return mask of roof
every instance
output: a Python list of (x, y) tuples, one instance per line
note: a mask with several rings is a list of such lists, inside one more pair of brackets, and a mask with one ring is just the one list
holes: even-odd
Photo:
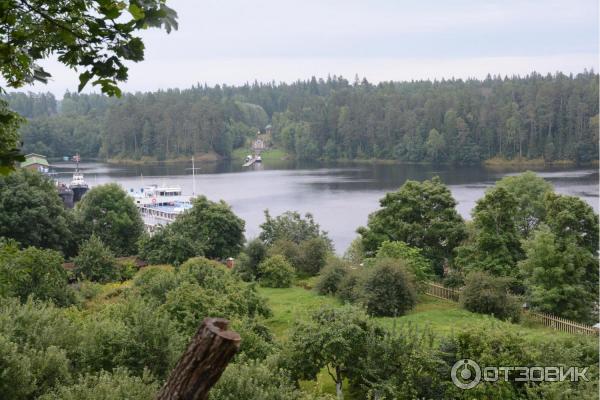
[(45, 166), (49, 166), (49, 164), (45, 156), (33, 153), (31, 153), (25, 156), (26, 160), (19, 165), (22, 167), (26, 167), (32, 165), (37, 164)]

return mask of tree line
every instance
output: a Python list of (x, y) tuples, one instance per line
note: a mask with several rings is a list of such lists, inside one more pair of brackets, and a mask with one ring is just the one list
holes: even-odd
[(213, 152), (226, 159), (235, 148), (243, 147), (268, 124), (272, 125), (272, 143), (300, 159), (394, 159), (399, 161), (471, 164), (494, 158), (515, 159), (543, 159), (548, 162), (560, 160), (587, 163), (598, 159), (598, 74), (586, 71), (576, 75), (542, 75), (535, 73), (522, 77), (489, 76), (485, 79), (369, 83), (357, 77), (353, 83), (342, 77), (332, 77), (287, 83), (256, 83), (239, 86), (218, 85), (211, 87), (199, 84), (184, 90), (175, 89), (124, 95), (120, 98), (110, 98), (103, 95), (66, 93), (60, 102), (51, 94), (11, 93), (4, 96), (14, 110), (30, 120), (21, 129), (24, 151), (60, 156), (78, 152), (86, 157), (162, 160)]

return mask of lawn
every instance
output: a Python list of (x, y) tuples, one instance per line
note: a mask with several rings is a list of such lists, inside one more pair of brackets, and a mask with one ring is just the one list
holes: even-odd
[[(384, 327), (391, 328), (400, 324), (410, 324), (416, 327), (429, 327), (439, 336), (447, 336), (458, 330), (469, 328), (492, 328), (501, 329), (531, 339), (550, 339), (562, 336), (569, 336), (569, 334), (553, 330), (527, 321), (517, 324), (502, 321), (490, 316), (470, 312), (461, 308), (457, 303), (421, 294), (418, 305), (406, 315), (395, 318), (376, 318)], [(272, 330), (278, 340), (285, 340), (288, 336), (288, 331), (293, 325), (294, 321), (306, 318), (313, 311), (325, 306), (340, 306), (341, 302), (332, 296), (320, 296), (315, 291), (298, 286), (285, 289), (259, 288), (259, 293), (266, 298), (273, 311), (273, 316), (267, 320), (267, 324)]]

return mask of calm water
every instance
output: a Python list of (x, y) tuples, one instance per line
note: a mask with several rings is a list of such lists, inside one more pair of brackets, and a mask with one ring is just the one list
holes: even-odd
[[(339, 254), (343, 252), (356, 235), (355, 231), (358, 226), (366, 224), (368, 215), (379, 207), (378, 201), (386, 192), (395, 190), (408, 179), (423, 180), (438, 175), (450, 188), (458, 204), (458, 211), (466, 218), (470, 218), (470, 212), (485, 190), (503, 176), (519, 172), (514, 170), (493, 170), (480, 167), (444, 167), (405, 165), (340, 164), (311, 164), (303, 165), (290, 162), (282, 162), (272, 166), (256, 166), (252, 169), (243, 169), (235, 163), (196, 164), (196, 193), (205, 195), (212, 200), (222, 199), (231, 205), (236, 214), (246, 221), (246, 238), (252, 238), (258, 236), (260, 224), (264, 221), (264, 210), (268, 208), (273, 216), (288, 210), (311, 212), (333, 240)], [(176, 185), (181, 187), (185, 194), (191, 195), (193, 191), (191, 164), (136, 166), (119, 166), (96, 163), (82, 164), (86, 179), (92, 186), (110, 182), (117, 182), (126, 190), (135, 189), (152, 184)], [(557, 192), (579, 196), (589, 203), (598, 212), (599, 175), (596, 169), (539, 169), (538, 174), (553, 184)], [(73, 164), (63, 163), (56, 166), (62, 180), (69, 180)]]

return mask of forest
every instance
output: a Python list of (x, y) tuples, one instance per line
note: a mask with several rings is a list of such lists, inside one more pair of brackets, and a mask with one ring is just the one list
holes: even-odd
[(234, 149), (248, 146), (251, 139), (270, 124), (271, 144), (300, 160), (373, 159), (440, 163), (473, 164), (492, 159), (512, 160), (533, 159), (547, 162), (566, 161), (584, 165), (598, 159), (598, 97), (599, 75), (591, 70), (575, 75), (555, 74), (545, 76), (535, 73), (522, 77), (489, 76), (485, 79), (369, 83), (366, 79), (355, 78), (354, 83), (338, 76), (287, 83), (256, 83), (239, 86), (217, 85), (213, 87), (199, 84), (185, 90), (173, 89), (141, 93), (128, 93), (117, 99), (106, 95), (66, 93), (61, 101), (52, 95), (14, 92), (3, 95), (12, 109), (28, 119), (21, 129), (24, 153), (34, 152), (56, 157), (78, 153), (87, 158), (140, 160), (168, 160), (209, 152), (228, 159)]

